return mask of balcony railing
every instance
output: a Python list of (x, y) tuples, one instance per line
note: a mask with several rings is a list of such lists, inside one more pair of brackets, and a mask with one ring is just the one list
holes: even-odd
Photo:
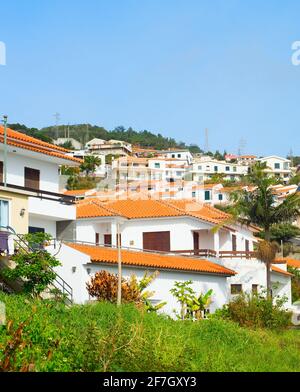
[[(75, 202), (75, 196), (66, 195), (58, 193), (42, 190), (26, 187), (12, 184), (8, 184), (7, 183), (6, 188), (29, 192), (33, 194), (29, 195), (32, 197), (36, 197), (42, 199), (57, 201), (64, 204), (74, 204)], [(0, 182), (0, 186), (4, 186), (4, 182)]]
[(219, 253), (219, 257), (222, 258), (244, 258), (248, 259), (257, 258), (257, 252), (251, 251), (220, 251)]
[(192, 256), (205, 257), (215, 257), (217, 256), (217, 252), (211, 249), (196, 249), (194, 250), (172, 250), (172, 253), (178, 253), (184, 255)]

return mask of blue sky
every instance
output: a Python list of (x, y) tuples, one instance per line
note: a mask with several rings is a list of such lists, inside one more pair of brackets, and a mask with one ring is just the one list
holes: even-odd
[(6, 44), (7, 66), (0, 66), (0, 114), (9, 114), (9, 122), (20, 122), (30, 126), (42, 127), (53, 124), (55, 111), (61, 113), (61, 123), (92, 123), (111, 129), (119, 125), (130, 126), (139, 130), (145, 129), (204, 147), (204, 129), (209, 128), (209, 148), (236, 153), (241, 139), (245, 139), (244, 153), (286, 155), (292, 147), (294, 155), (300, 155), (300, 123), (298, 114), (300, 109), (300, 68), (291, 64), (292, 43), (300, 39), (300, 1), (216, 0), (212, 1), (140, 0), (11, 0), (1, 4), (0, 40)]

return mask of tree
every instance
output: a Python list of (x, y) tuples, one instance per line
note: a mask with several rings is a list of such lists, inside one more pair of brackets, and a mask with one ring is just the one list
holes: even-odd
[(101, 160), (99, 157), (91, 155), (89, 155), (84, 157), (84, 161), (80, 166), (81, 171), (85, 172), (87, 176), (90, 174), (95, 172), (97, 167), (101, 165)]
[(12, 257), (12, 259), (16, 264), (14, 268), (12, 269), (8, 267), (1, 270), (1, 275), (6, 279), (14, 281), (18, 279), (23, 279), (23, 291), (34, 296), (40, 295), (56, 278), (56, 274), (52, 268), (60, 265), (60, 263), (57, 259), (44, 249), (44, 244), (52, 239), (49, 234), (41, 233), (36, 233), (34, 234), (28, 234), (24, 236), (24, 240), (28, 243), (28, 249), (22, 247)]
[(300, 173), (298, 173), (290, 179), (289, 184), (292, 185), (300, 185)]
[[(281, 244), (281, 242), (287, 242), (296, 237), (300, 235), (300, 228), (292, 224), (288, 223), (283, 223), (279, 224), (275, 224), (271, 226), (270, 233), (270, 239), (271, 241), (275, 241), (279, 244)], [(260, 238), (264, 238), (266, 233), (262, 232), (257, 234)]]
[[(251, 183), (255, 186), (254, 190), (250, 192), (245, 190), (234, 191), (231, 195), (233, 205), (229, 210), (236, 219), (243, 223), (248, 225), (252, 223), (262, 228), (266, 242), (270, 242), (271, 238), (271, 230), (274, 225), (281, 223), (287, 223), (293, 221), (300, 213), (300, 197), (296, 193), (288, 196), (281, 204), (275, 206), (271, 186), (277, 182), (276, 179), (265, 172), (266, 165), (261, 163), (256, 163), (250, 170), (249, 178)], [(271, 262), (269, 257), (262, 261), (266, 263), (267, 277), (267, 293), (271, 296)]]

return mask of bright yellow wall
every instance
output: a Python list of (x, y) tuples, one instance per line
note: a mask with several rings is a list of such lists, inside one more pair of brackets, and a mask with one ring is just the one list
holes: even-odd
[[(10, 192), (5, 192), (7, 191), (0, 190), (0, 199), (4, 199), (9, 201), (9, 223), (18, 234), (24, 234), (28, 232), (28, 196)], [(25, 211), (24, 216), (20, 216), (20, 212), (24, 207)]]

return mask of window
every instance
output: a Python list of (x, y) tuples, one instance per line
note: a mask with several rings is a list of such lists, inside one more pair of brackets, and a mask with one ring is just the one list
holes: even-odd
[(231, 294), (238, 294), (242, 293), (242, 285), (240, 284), (231, 284)]
[(160, 163), (155, 163), (155, 168), (160, 168)]
[(202, 165), (198, 166), (198, 170), (202, 170), (202, 166), (200, 166)]
[(29, 226), (28, 231), (30, 233), (45, 233), (45, 229), (44, 228)]
[(288, 170), (289, 168), (289, 162), (284, 162), (283, 166), (284, 170)]
[(235, 172), (237, 171), (237, 167), (235, 165), (233, 168), (234, 173)]
[(226, 171), (230, 171), (230, 167), (228, 166), (226, 166), (225, 169)]
[(208, 171), (210, 171), (210, 166), (208, 164), (206, 167), (207, 172)]
[(248, 248), (250, 248), (249, 244), (250, 246), (249, 240), (246, 239), (245, 242), (245, 251), (248, 252), (249, 252), (250, 249)]
[(24, 169), (25, 187), (37, 190), (41, 189), (40, 188), (40, 171), (38, 170), (26, 167)]
[(180, 171), (176, 171), (176, 176), (181, 176), (181, 172)]
[(252, 292), (253, 294), (257, 294), (258, 292), (258, 284), (252, 284)]
[(181, 154), (178, 154), (177, 157), (180, 158), (181, 158)]
[(140, 165), (137, 163), (133, 163), (133, 167), (138, 167)]
[(143, 232), (143, 250), (147, 250), (170, 251), (170, 231), (163, 231), (159, 232)]
[(5, 227), (9, 225), (9, 202), (6, 200), (0, 200), (0, 225), (4, 227)]
[(218, 166), (214, 166), (214, 171), (217, 172), (218, 172)]
[(100, 234), (99, 233), (95, 233), (95, 244), (98, 245), (99, 245), (100, 241)]
[(196, 197), (196, 192), (194, 190), (192, 193), (192, 197)]
[(280, 163), (275, 163), (274, 166), (275, 169), (280, 169)]
[(221, 201), (223, 200), (223, 194), (219, 194), (218, 196), (218, 200)]
[(211, 191), (207, 190), (205, 192), (205, 201), (211, 200)]
[(175, 158), (175, 154), (172, 154), (172, 158)]
[(236, 235), (233, 234), (232, 237), (232, 251), (236, 251), (237, 249), (237, 239)]

